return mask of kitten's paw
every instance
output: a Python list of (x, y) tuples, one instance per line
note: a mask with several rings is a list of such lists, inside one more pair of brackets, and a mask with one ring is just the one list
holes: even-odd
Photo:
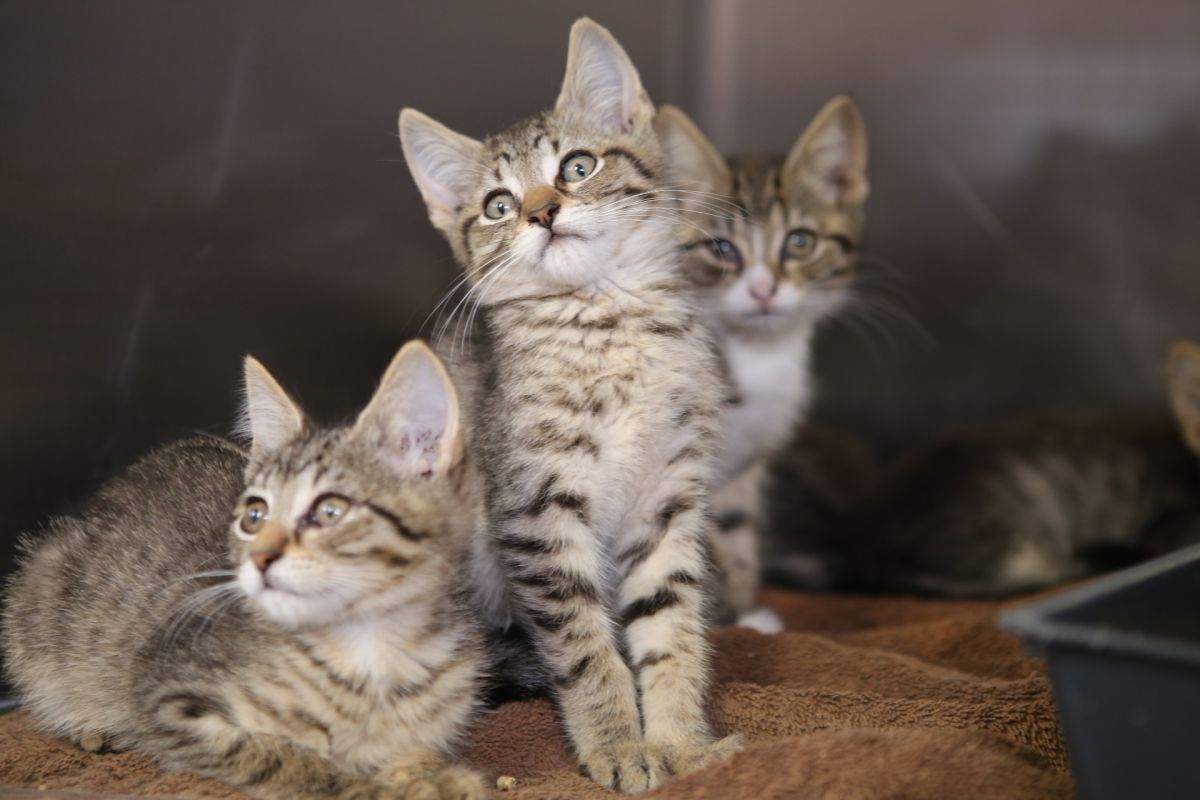
[(743, 738), (735, 734), (716, 741), (694, 744), (668, 746), (664, 748), (665, 756), (665, 763), (671, 774), (680, 775), (700, 769), (714, 762), (726, 759), (742, 749), (744, 745)]
[(105, 752), (107, 743), (104, 734), (96, 732), (85, 732), (72, 739), (74, 743), (81, 749), (90, 753), (101, 753)]
[(657, 787), (671, 773), (665, 763), (665, 753), (662, 747), (638, 740), (632, 740), (598, 749), (582, 759), (581, 768), (592, 780), (601, 785), (628, 794), (637, 793)]
[(438, 790), (440, 800), (481, 800), (491, 797), (491, 793), (481, 774), (469, 768), (459, 765), (452, 765), (438, 771), (433, 778)]
[(740, 616), (736, 622), (737, 626), (752, 629), (766, 635), (773, 635), (783, 632), (784, 624), (781, 618), (771, 609), (764, 607), (759, 607)]

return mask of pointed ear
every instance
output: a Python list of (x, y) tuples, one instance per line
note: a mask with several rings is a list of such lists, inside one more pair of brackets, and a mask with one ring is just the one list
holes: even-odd
[(246, 356), (244, 363), (244, 402), (238, 431), (252, 439), (251, 452), (252, 458), (258, 459), (275, 452), (302, 432), (308, 424), (305, 415), (260, 362), (251, 356)]
[(784, 181), (794, 187), (816, 192), (822, 200), (837, 208), (860, 204), (866, 200), (869, 188), (867, 177), (867, 140), (865, 124), (856, 103), (849, 96), (841, 95), (830, 100), (820, 111), (794, 145), (785, 162), (783, 174)]
[(1188, 446), (1200, 455), (1200, 344), (1187, 341), (1178, 341), (1171, 347), (1168, 358), (1167, 371), (1168, 390), (1172, 408)]
[(684, 112), (670, 104), (658, 108), (654, 123), (655, 128), (668, 159), (674, 177), (695, 189), (723, 193), (728, 193), (730, 182), (730, 172), (725, 160), (707, 138)]
[(384, 462), (399, 475), (406, 477), (440, 475), (455, 466), (462, 459), (463, 447), (456, 390), (442, 362), (424, 342), (414, 340), (404, 345), (389, 366), (375, 394), (356, 422), (351, 434), (382, 454)]
[(475, 187), (479, 173), (479, 162), (482, 146), (480, 142), (457, 133), (418, 111), (407, 108), (401, 111), (399, 118), (399, 131), (405, 160), (428, 208), (430, 219), (440, 231), (449, 232), (454, 228), (458, 210)]
[(653, 119), (654, 108), (643, 89), (636, 69), (624, 50), (607, 30), (590, 19), (581, 18), (571, 27), (569, 49), (565, 77), (556, 106), (558, 110), (587, 117), (595, 121), (606, 134), (630, 133)]

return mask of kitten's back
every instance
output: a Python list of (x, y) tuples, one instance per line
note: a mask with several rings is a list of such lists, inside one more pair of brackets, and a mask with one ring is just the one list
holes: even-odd
[(951, 435), (904, 459), (891, 469), (852, 520), (853, 574), (849, 580), (857, 588), (878, 588), (958, 595), (1008, 594), (1042, 587), (1093, 573), (1116, 553), (1132, 560), (1172, 546), (1159, 538), (1180, 519), (1200, 512), (1200, 465), (1184, 444), (1173, 421), (1165, 415), (1107, 411), (1032, 414)]
[[(151, 452), (101, 488), (77, 515), (55, 519), (45, 531), (23, 538), (21, 563), (8, 588), (3, 632), (9, 677), (36, 716), (53, 731), (76, 737), (85, 732), (127, 729), (145, 671), (154, 669), (151, 641), (164, 636), (187, 637), (214, 603), (201, 603), (189, 618), (184, 600), (212, 582), (186, 576), (228, 568), (227, 522), (241, 490), (245, 456), (233, 443), (205, 436), (186, 439)], [(131, 663), (128, 654), (140, 654)]]

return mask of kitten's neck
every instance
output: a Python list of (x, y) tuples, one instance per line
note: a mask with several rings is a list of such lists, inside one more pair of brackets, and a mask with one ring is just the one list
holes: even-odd
[(296, 634), (295, 638), (304, 651), (324, 664), (328, 670), (349, 683), (367, 690), (386, 692), (427, 679), (441, 664), (445, 653), (454, 649), (453, 645), (465, 637), (462, 627), (454, 624), (456, 618), (435, 599), (424, 603), (409, 602), (389, 612), (353, 617), (338, 624)]

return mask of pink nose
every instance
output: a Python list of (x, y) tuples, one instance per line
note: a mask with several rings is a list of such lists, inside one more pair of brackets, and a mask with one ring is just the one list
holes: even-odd
[(769, 284), (762, 284), (752, 283), (749, 287), (750, 293), (763, 308), (767, 308), (770, 304), (776, 289), (776, 285), (773, 282)]

